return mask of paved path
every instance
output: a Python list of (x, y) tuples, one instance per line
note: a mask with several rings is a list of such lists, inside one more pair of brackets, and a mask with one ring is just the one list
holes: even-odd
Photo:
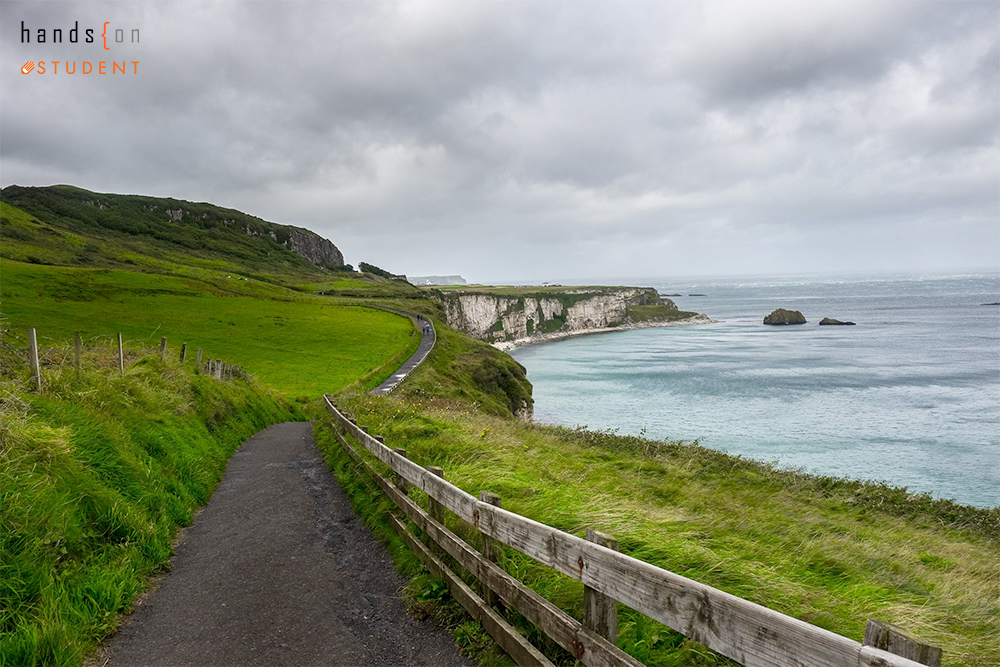
[(419, 326), (429, 325), (430, 331), (422, 334), (422, 339), (415, 353), (388, 379), (371, 391), (372, 394), (379, 395), (387, 394), (391, 391), (411, 372), (422, 363), (433, 347), (436, 340), (436, 334), (433, 325), (425, 319), (418, 323)]
[(105, 645), (110, 666), (397, 665), (469, 666), (445, 631), (409, 617), (397, 592), (404, 583), (387, 552), (360, 520), (316, 449), (309, 423), (286, 423), (270, 427), (249, 439), (230, 460), (224, 477), (211, 500), (187, 531), (171, 563), (171, 571), (130, 617), (125, 627)]

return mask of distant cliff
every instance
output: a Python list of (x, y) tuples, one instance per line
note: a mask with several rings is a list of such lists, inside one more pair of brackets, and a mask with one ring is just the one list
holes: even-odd
[(410, 276), (408, 279), (410, 283), (417, 286), (452, 285), (466, 285), (467, 283), (461, 275), (450, 275), (448, 276)]
[(679, 311), (672, 300), (660, 297), (655, 289), (630, 287), (588, 287), (580, 288), (563, 287), (556, 288), (497, 288), (441, 290), (435, 291), (444, 306), (447, 324), (476, 338), (493, 343), (527, 342), (594, 330), (658, 325), (699, 317), (707, 322), (709, 318), (693, 313)]

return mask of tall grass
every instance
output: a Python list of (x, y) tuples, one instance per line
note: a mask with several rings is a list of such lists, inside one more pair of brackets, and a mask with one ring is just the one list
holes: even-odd
[[(471, 404), (404, 392), (384, 397), (341, 394), (337, 401), (391, 446), (407, 448), (409, 458), (422, 465), (441, 465), (449, 480), (476, 496), (483, 489), (500, 494), (505, 508), (579, 536), (590, 526), (617, 536), (623, 551), (648, 562), (859, 641), (868, 617), (895, 623), (945, 649), (945, 665), (1000, 665), (1000, 509), (986, 510), (939, 501), (883, 485), (807, 475), (685, 444), (529, 424), (490, 414)], [(619, 646), (650, 665), (729, 665), (724, 659), (639, 614), (623, 608)], [(579, 618), (582, 612), (582, 585), (511, 550), (504, 550), (504, 567), (537, 591)], [(569, 662), (568, 654), (552, 649), (556, 661)], [(429, 587), (419, 586), (416, 595), (428, 595)]]
[[(117, 351), (100, 345), (89, 345), (82, 372), (70, 367), (47, 366), (42, 393), (28, 391), (28, 370), (20, 363), (19, 352), (6, 335), (0, 349), (3, 364), (0, 373), (0, 666), (80, 664), (88, 651), (117, 626), (118, 618), (147, 586), (148, 577), (166, 567), (175, 530), (191, 522), (194, 510), (207, 501), (221, 477), (227, 459), (243, 440), (271, 423), (295, 417), (292, 407), (252, 380), (217, 381), (194, 373), (193, 366), (160, 361), (156, 355), (138, 358), (121, 377), (117, 368), (106, 363)], [(65, 350), (43, 349), (43, 357), (65, 356)]]

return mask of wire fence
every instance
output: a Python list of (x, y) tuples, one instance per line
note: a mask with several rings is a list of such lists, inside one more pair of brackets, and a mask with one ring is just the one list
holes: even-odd
[(152, 344), (146, 339), (128, 339), (121, 334), (88, 334), (78, 331), (69, 339), (57, 336), (44, 336), (36, 328), (14, 329), (0, 326), (0, 377), (7, 379), (27, 379), (34, 391), (43, 391), (46, 373), (63, 372), (68, 369), (80, 371), (90, 368), (117, 368), (120, 376), (124, 377), (128, 369), (143, 359), (157, 355), (161, 361), (182, 364), (193, 364), (197, 373), (223, 381), (248, 379), (249, 375), (242, 367), (211, 356), (203, 348), (191, 349), (185, 341), (179, 346), (168, 346), (167, 337), (161, 337), (159, 343)]

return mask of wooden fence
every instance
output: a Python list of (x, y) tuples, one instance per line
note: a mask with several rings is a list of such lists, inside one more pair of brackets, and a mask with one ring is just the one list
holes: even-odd
[[(195, 368), (201, 373), (222, 381), (249, 376), (240, 366), (226, 363), (220, 359), (209, 359), (202, 348), (198, 348)], [(43, 384), (43, 366), (60, 367), (70, 365), (65, 362), (67, 355), (62, 355), (63, 360), (43, 363), (39, 348), (36, 328), (27, 328), (28, 364), (32, 370), (31, 383), (36, 391), (41, 391)], [(126, 365), (126, 358), (128, 354), (139, 356), (158, 352), (161, 361), (167, 357), (167, 337), (162, 337), (157, 348), (149, 348), (143, 345), (138, 354), (133, 350), (127, 352), (122, 334), (116, 333), (116, 354), (113, 363), (119, 370), (120, 375), (124, 376)], [(74, 333), (72, 364), (77, 370), (83, 367), (83, 339), (79, 331)], [(187, 343), (182, 343), (179, 352), (179, 363), (185, 363), (187, 356)], [(107, 363), (97, 365), (107, 366)]]
[[(426, 469), (407, 459), (405, 450), (394, 451), (338, 409), (328, 394), (325, 402), (336, 425), (396, 473), (394, 483), (379, 475), (338, 431), (342, 446), (411, 521), (430, 539), (430, 547), (419, 541), (402, 520), (390, 515), (390, 522), (431, 573), (447, 582), (452, 594), (520, 665), (547, 665), (551, 663), (491, 607), (497, 598), (517, 611), (588, 667), (641, 666), (640, 662), (617, 648), (616, 601), (621, 603), (748, 667), (914, 667), (940, 664), (941, 649), (918, 641), (892, 625), (869, 620), (863, 644), (620, 553), (613, 537), (588, 529), (586, 540), (502, 509), (499, 496), (483, 491), (478, 499), (444, 480), (441, 468)], [(584, 622), (578, 621), (516, 580), (493, 562), (492, 541), (502, 543), (584, 584)], [(444, 508), (452, 512), (484, 535), (483, 553), (476, 551), (444, 526)], [(445, 552), (483, 583), (485, 600), (476, 595), (439, 557)], [(423, 490), (429, 498), (427, 511), (408, 497), (409, 484)]]

